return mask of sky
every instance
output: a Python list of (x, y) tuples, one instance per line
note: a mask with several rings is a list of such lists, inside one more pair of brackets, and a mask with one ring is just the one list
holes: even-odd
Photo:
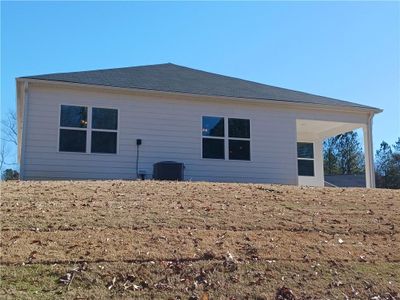
[(355, 102), (384, 109), (384, 113), (375, 116), (373, 137), (375, 149), (383, 139), (392, 145), (400, 134), (400, 2), (165, 2), (9, 2), (1, 1), (1, 117), (5, 116), (9, 110), (15, 110), (15, 78), (28, 75), (164, 63), (169, 62), (194, 68), (255, 81), (263, 83)]

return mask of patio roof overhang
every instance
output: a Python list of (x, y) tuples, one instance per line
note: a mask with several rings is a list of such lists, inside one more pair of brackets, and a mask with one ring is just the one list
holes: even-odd
[[(363, 141), (365, 161), (365, 165), (366, 187), (375, 188), (375, 178), (373, 153), (372, 130), (372, 119), (375, 113), (371, 113), (362, 118), (357, 121), (354, 121), (360, 116), (357, 116), (353, 119), (337, 121), (328, 121), (309, 119), (296, 119), (297, 135), (298, 141), (304, 139), (313, 140), (318, 143), (322, 143), (327, 138), (358, 129), (362, 129), (363, 133)], [(323, 163), (323, 157), (322, 159), (322, 165)]]

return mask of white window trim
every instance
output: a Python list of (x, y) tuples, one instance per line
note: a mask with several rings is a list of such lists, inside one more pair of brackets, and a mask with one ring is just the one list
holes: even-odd
[[(248, 162), (252, 162), (252, 148), (253, 150), (252, 143), (252, 123), (250, 118), (238, 116), (217, 116), (210, 114), (208, 115), (202, 115), (200, 118), (200, 128), (201, 140), (200, 147), (201, 145), (200, 154), (200, 158), (204, 160), (217, 161), (225, 161)], [(224, 158), (203, 158), (203, 138), (217, 139), (224, 140)], [(203, 127), (203, 117), (209, 117), (224, 118), (224, 136), (222, 137), (208, 136), (204, 136), (202, 131)], [(250, 146), (249, 152), (250, 158), (249, 160), (229, 159), (229, 140), (234, 140), (249, 141), (249, 148)], [(249, 128), (250, 132), (250, 138), (243, 138), (229, 137), (229, 119), (240, 119), (249, 120), (250, 126)]]
[[(59, 105), (59, 109), (57, 123), (58, 121), (57, 145), (56, 145), (58, 153), (62, 153), (80, 155), (80, 154), (93, 155), (98, 155), (102, 156), (107, 155), (119, 155), (120, 121), (120, 113), (118, 108), (101, 106), (80, 104), (63, 103)], [(75, 130), (79, 130), (86, 131), (86, 151), (84, 152), (60, 151), (59, 143), (60, 141), (60, 129)], [(86, 128), (78, 127), (66, 127), (60, 125), (61, 115), (61, 107), (64, 106), (78, 106), (87, 108), (87, 121), (88, 123)], [(93, 131), (106, 132), (113, 132), (117, 133), (116, 146), (116, 153), (103, 153), (91, 152), (91, 136)], [(110, 109), (117, 110), (117, 130), (107, 129), (98, 129), (92, 128), (92, 108), (97, 108)]]
[[(312, 144), (313, 150), (313, 158), (301, 158), (297, 156), (297, 160), (306, 160), (313, 161), (313, 176), (309, 175), (299, 175), (298, 173), (298, 176), (303, 177), (308, 177), (306, 178), (312, 177), (316, 177), (315, 154), (315, 144), (314, 142), (306, 141), (297, 141), (296, 146), (296, 153), (297, 151), (297, 147), (298, 143), (303, 143)], [(299, 174), (299, 169), (298, 172)]]

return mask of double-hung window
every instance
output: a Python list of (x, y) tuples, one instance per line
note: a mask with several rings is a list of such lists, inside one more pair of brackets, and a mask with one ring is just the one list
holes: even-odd
[(99, 153), (117, 153), (118, 118), (118, 110), (115, 109), (80, 106), (61, 105), (60, 119), (59, 146), (59, 151), (64, 152)]
[(83, 106), (77, 106), (61, 105), (60, 120), (59, 145), (59, 151), (70, 152), (80, 152), (85, 153), (87, 146), (87, 136), (88, 114), (88, 108)]
[(92, 107), (91, 146), (91, 153), (117, 153), (117, 140), (118, 118), (118, 111), (115, 109), (98, 108)]
[(298, 175), (301, 176), (314, 176), (314, 143), (298, 142), (297, 145), (298, 167)]
[(214, 117), (206, 116), (202, 118), (202, 134), (203, 138), (202, 145), (202, 152), (203, 158), (220, 159), (225, 159), (225, 129), (224, 118), (220, 117)]
[(229, 144), (229, 160), (250, 160), (250, 120), (246, 119), (228, 118)]
[(205, 158), (217, 159), (242, 160), (250, 160), (250, 120), (246, 119), (230, 118), (207, 116), (202, 117), (202, 157)]

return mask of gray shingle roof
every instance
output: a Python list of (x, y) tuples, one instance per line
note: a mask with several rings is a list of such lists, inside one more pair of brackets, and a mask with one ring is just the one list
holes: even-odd
[(304, 103), (324, 105), (367, 109), (379, 111), (379, 109), (351, 102), (306, 93), (272, 86), (194, 69), (173, 64), (172, 63), (154, 65), (109, 69), (77, 72), (61, 73), (22, 77), (33, 79), (74, 83), (94, 85), (151, 90), (169, 92), (173, 92), (194, 94), (212, 96), (219, 96), (265, 100), (270, 100), (297, 103)]

